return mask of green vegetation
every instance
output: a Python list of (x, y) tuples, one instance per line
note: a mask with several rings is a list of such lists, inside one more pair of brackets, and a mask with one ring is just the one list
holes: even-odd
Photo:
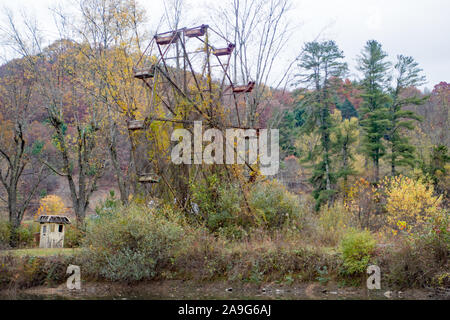
[(89, 261), (88, 270), (93, 268), (99, 276), (111, 280), (132, 280), (150, 279), (156, 276), (157, 272), (170, 264), (170, 256), (182, 246), (188, 244), (187, 240), (182, 241), (188, 232), (176, 220), (172, 221), (173, 212), (161, 210), (157, 211), (133, 205), (127, 208), (119, 208), (110, 213), (102, 214), (94, 221), (87, 226), (85, 239), (83, 244), (88, 249), (84, 252), (86, 261)]
[(387, 54), (382, 49), (382, 45), (378, 42), (374, 40), (370, 40), (366, 44), (361, 54), (359, 62), (359, 69), (362, 73), (364, 77), (362, 83), (364, 103), (361, 109), (361, 126), (364, 131), (362, 144), (364, 152), (372, 161), (374, 169), (373, 181), (378, 183), (380, 175), (380, 160), (385, 155), (386, 149), (383, 138), (389, 125), (388, 116), (388, 110), (387, 106), (390, 102), (389, 97), (385, 91), (389, 78), (388, 71), (391, 65), (387, 60)]
[(45, 257), (61, 255), (68, 256), (74, 255), (82, 249), (78, 248), (45, 248), (47, 249), (39, 248), (31, 248), (27, 249), (23, 249), (9, 250), (0, 251), (0, 255), (10, 255), (20, 257), (30, 256), (39, 257)]
[[(0, 37), (8, 47), (4, 51), (15, 55), (0, 67), (0, 210), (5, 219), (0, 219), (0, 286), (29, 286), (62, 281), (67, 262), (80, 265), (87, 280), (128, 281), (171, 279), (220, 280), (253, 283), (274, 282), (288, 284), (304, 281), (334, 282), (360, 284), (369, 263), (380, 265), (387, 284), (401, 287), (448, 286), (450, 239), (449, 208), (450, 198), (449, 114), (450, 84), (442, 81), (431, 90), (422, 89), (425, 78), (417, 60), (408, 56), (389, 57), (380, 42), (372, 40), (360, 44), (362, 49), (357, 61), (357, 75), (349, 74), (347, 62), (352, 61), (333, 40), (307, 42), (275, 88), (274, 70), (282, 70), (277, 62), (285, 44), (296, 43), (297, 34), (284, 19), (290, 1), (256, 1), (257, 6), (231, 1), (236, 7), (223, 9), (217, 22), (228, 21), (218, 33), (203, 26), (199, 30), (177, 25), (185, 11), (175, 5), (177, 20), (166, 24), (179, 26), (180, 36), (163, 45), (175, 52), (155, 50), (160, 46), (147, 45), (149, 22), (137, 0), (76, 0), (72, 9), (76, 20), (59, 11), (55, 18), (64, 38), (51, 42), (52, 37), (27, 20), (22, 23), (5, 10), (7, 17), (0, 25)], [(238, 163), (221, 164), (220, 148), (251, 145), (264, 137), (257, 128), (280, 129), (280, 170), (275, 176), (263, 176), (264, 153), (253, 159), (252, 153), (237, 157)], [(38, 249), (34, 238), (40, 227), (30, 219), (43, 214), (69, 215), (74, 223), (66, 227), (65, 249)], [(245, 141), (221, 141), (219, 134), (201, 143), (188, 141), (188, 135), (201, 136), (208, 129), (226, 130), (232, 128), (248, 129)], [(177, 129), (183, 129), (183, 163), (177, 163), (172, 153)], [(217, 163), (197, 162), (198, 146), (213, 152)], [(218, 49), (230, 58), (224, 69), (209, 60), (220, 56)], [(232, 29), (228, 49), (221, 49), (224, 31)], [(200, 37), (186, 36), (188, 32), (206, 32)]]
[(307, 160), (313, 162), (314, 166), (313, 173), (310, 181), (314, 187), (313, 195), (316, 200), (316, 209), (333, 198), (336, 191), (332, 188), (336, 181), (336, 175), (332, 168), (331, 159), (333, 155), (332, 150), (332, 143), (330, 138), (333, 125), (331, 117), (330, 107), (333, 102), (332, 95), (336, 89), (332, 80), (334, 78), (342, 78), (347, 70), (347, 64), (342, 61), (344, 57), (343, 53), (334, 41), (325, 41), (323, 42), (314, 42), (306, 43), (300, 58), (299, 68), (304, 72), (299, 79), (299, 82), (314, 90), (306, 93), (300, 102), (304, 107), (306, 115), (306, 120), (303, 126), (304, 132), (309, 133), (315, 132), (320, 138), (320, 145), (312, 152), (307, 155)]
[(369, 264), (370, 259), (373, 253), (375, 248), (376, 242), (373, 237), (369, 231), (363, 231), (357, 232), (353, 231), (347, 234), (346, 234), (341, 243), (341, 249), (343, 258), (343, 262), (344, 272), (351, 274), (360, 274), (364, 272)]
[[(34, 241), (34, 233), (39, 232), (39, 228), (38, 224), (37, 224), (32, 221), (24, 221), (16, 230), (17, 241), (18, 247), (28, 247), (33, 245)], [(9, 248), (9, 243), (11, 235), (11, 229), (9, 221), (0, 218), (0, 249)]]

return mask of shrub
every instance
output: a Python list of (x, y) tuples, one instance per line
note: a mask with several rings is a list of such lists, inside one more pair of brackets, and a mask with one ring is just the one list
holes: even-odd
[(275, 181), (268, 181), (256, 184), (255, 184), (250, 192), (249, 201), (251, 208), (255, 211), (257, 223), (269, 229), (279, 229), (289, 220), (298, 221), (301, 216), (302, 209), (298, 200), (297, 196), (287, 191), (284, 186)]
[(106, 215), (114, 213), (120, 204), (120, 200), (115, 198), (115, 192), (112, 190), (110, 190), (108, 197), (102, 202), (96, 206), (95, 211), (97, 215)]
[(348, 274), (357, 274), (361, 273), (365, 271), (368, 265), (370, 259), (373, 253), (375, 248), (376, 242), (369, 231), (357, 231), (353, 230), (344, 236), (340, 246), (341, 251), (343, 259), (344, 272)]
[(191, 184), (192, 194), (192, 202), (195, 209), (194, 212), (199, 217), (201, 222), (205, 222), (209, 230), (214, 232), (234, 226), (242, 226), (243, 224), (241, 213), (243, 205), (243, 197), (238, 185), (234, 184), (224, 183), (222, 178), (215, 174), (203, 180)]
[(8, 221), (4, 219), (0, 219), (0, 249), (4, 249), (9, 247), (10, 231), (10, 225)]
[(207, 225), (208, 229), (214, 232), (220, 229), (229, 229), (237, 226), (241, 226), (245, 225), (245, 221), (242, 220), (241, 211), (243, 198), (238, 186), (236, 185), (219, 185), (217, 190), (218, 196), (214, 212), (209, 213), (207, 221)]
[[(224, 183), (222, 179), (217, 175), (212, 175), (202, 181), (191, 184), (192, 194), (192, 201), (195, 205), (194, 213), (204, 222), (209, 230), (213, 232), (219, 232), (225, 235), (229, 235), (233, 238), (239, 238), (246, 234), (250, 229), (261, 227), (268, 229), (279, 229), (283, 227), (288, 220), (301, 225), (300, 214), (302, 209), (296, 196), (288, 192), (285, 187), (275, 181), (268, 181), (252, 185), (246, 202), (244, 198), (242, 188), (236, 183)], [(249, 210), (246, 209), (248, 203)]]
[(341, 240), (347, 231), (351, 224), (350, 217), (350, 213), (342, 205), (336, 204), (333, 207), (323, 206), (319, 214), (320, 214), (318, 221), (319, 226), (318, 230), (318, 236), (320, 241), (327, 245), (333, 246), (338, 244)]
[(166, 266), (170, 265), (171, 259), (174, 255), (176, 250), (182, 246), (182, 240), (184, 232), (183, 226), (179, 223), (170, 219), (162, 212), (142, 206), (132, 205), (126, 208), (119, 207), (109, 214), (99, 216), (99, 218), (87, 225), (86, 236), (83, 242), (85, 259), (89, 260), (88, 271), (110, 280), (128, 280), (128, 281), (154, 278)]
[(64, 246), (68, 248), (75, 248), (80, 246), (82, 242), (84, 236), (84, 232), (75, 226), (73, 225), (67, 225), (66, 228), (64, 240)]
[(389, 285), (401, 288), (406, 288), (442, 285), (438, 280), (450, 269), (449, 260), (449, 244), (438, 240), (433, 234), (429, 234), (418, 237), (409, 237), (401, 238), (397, 246), (386, 251), (381, 258), (381, 267), (386, 270), (384, 278)]
[(434, 216), (438, 215), (440, 211), (440, 205), (442, 200), (442, 196), (434, 196), (434, 189), (432, 184), (426, 184), (422, 179), (414, 180), (404, 176), (398, 176), (390, 179), (386, 177), (386, 183), (387, 186), (386, 191), (387, 196), (386, 203), (386, 209), (388, 214), (387, 219), (390, 226), (396, 233), (400, 229), (405, 229), (409, 232), (417, 231), (424, 227), (426, 221)]
[[(34, 233), (38, 231), (39, 226), (33, 222), (31, 223), (22, 223), (17, 230), (18, 244), (19, 247), (28, 247), (33, 245), (34, 241)], [(11, 231), (10, 223), (6, 220), (0, 220), (0, 249), (8, 248), (10, 239)]]
[(0, 289), (12, 288), (14, 287), (19, 289), (42, 285), (52, 285), (62, 283), (66, 278), (66, 269), (68, 264), (73, 263), (73, 257), (61, 255), (46, 257), (41, 257), (27, 256), (19, 257), (11, 255), (0, 255)]
[(360, 177), (350, 188), (345, 199), (345, 208), (351, 213), (354, 220), (358, 223), (359, 227), (363, 229), (367, 228), (376, 229), (381, 226), (380, 215), (380, 189), (378, 189), (366, 180)]
[(26, 225), (21, 225), (18, 229), (18, 233), (19, 245), (23, 247), (33, 246), (34, 240), (33, 225), (28, 224)]

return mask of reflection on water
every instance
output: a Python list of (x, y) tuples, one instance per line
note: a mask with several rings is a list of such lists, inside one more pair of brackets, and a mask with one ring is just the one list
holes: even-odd
[(325, 294), (313, 297), (293, 292), (282, 294), (266, 294), (244, 295), (230, 293), (217, 295), (204, 294), (206, 295), (199, 295), (194, 292), (191, 294), (174, 295), (176, 294), (159, 295), (146, 293), (131, 293), (111, 295), (82, 295), (74, 293), (72, 294), (38, 294), (19, 291), (14, 292), (0, 292), (0, 300), (361, 300), (383, 300), (387, 299), (381, 292), (367, 296), (349, 295)]

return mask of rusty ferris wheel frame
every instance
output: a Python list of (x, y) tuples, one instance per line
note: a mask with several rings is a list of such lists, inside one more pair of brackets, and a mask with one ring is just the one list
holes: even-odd
[[(235, 48), (235, 44), (225, 38), (209, 26), (203, 25), (191, 28), (184, 28), (156, 34), (152, 39), (133, 69), (134, 77), (143, 82), (150, 92), (150, 110), (154, 107), (157, 97), (167, 111), (167, 117), (161, 118), (147, 116), (144, 120), (130, 120), (127, 125), (130, 132), (147, 129), (153, 121), (172, 122), (177, 123), (192, 124), (194, 120), (169, 118), (179, 116), (173, 106), (177, 104), (177, 97), (181, 97), (193, 107), (201, 119), (209, 121), (213, 120), (214, 108), (219, 104), (228, 105), (235, 113), (234, 123), (230, 124), (232, 128), (249, 129), (242, 126), (238, 104), (239, 95), (249, 93), (254, 89), (255, 81), (238, 85), (232, 81), (229, 71), (232, 54)], [(139, 173), (139, 182), (145, 184), (159, 182), (159, 176), (153, 173)], [(208, 105), (206, 110), (202, 108), (192, 99), (192, 95), (198, 95), (202, 103), (206, 100)], [(212, 35), (215, 36), (221, 46), (212, 45), (210, 41)], [(189, 84), (193, 84), (194, 90), (190, 89)], [(253, 170), (247, 162), (246, 166)], [(216, 97), (213, 101), (213, 91)]]

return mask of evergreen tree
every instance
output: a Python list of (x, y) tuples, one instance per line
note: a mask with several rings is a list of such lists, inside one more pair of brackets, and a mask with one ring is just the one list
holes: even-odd
[(420, 105), (425, 103), (428, 97), (421, 97), (416, 94), (411, 97), (403, 97), (402, 94), (404, 89), (421, 85), (425, 82), (425, 77), (421, 75), (422, 69), (418, 68), (418, 63), (411, 57), (399, 55), (395, 67), (396, 72), (395, 85), (391, 90), (392, 103), (389, 108), (389, 125), (387, 139), (389, 143), (390, 152), (391, 174), (392, 176), (396, 175), (396, 167), (404, 165), (414, 166), (414, 148), (409, 142), (409, 140), (402, 130), (412, 130), (414, 127), (413, 121), (421, 119), (415, 112), (408, 110), (402, 108), (407, 105)]
[(423, 161), (422, 165), (422, 169), (424, 173), (428, 175), (433, 181), (436, 191), (441, 194), (445, 196), (447, 202), (450, 195), (448, 191), (450, 187), (448, 182), (448, 178), (450, 166), (450, 156), (448, 152), (448, 147), (444, 145), (437, 145), (432, 148), (429, 161)]
[(283, 151), (285, 155), (293, 155), (298, 156), (297, 150), (294, 145), (294, 139), (298, 134), (301, 127), (304, 123), (304, 110), (299, 106), (295, 106), (292, 110), (288, 110), (284, 111), (284, 114), (279, 126), (280, 138), (279, 142), (281, 150)]
[(314, 187), (313, 195), (316, 200), (316, 209), (319, 209), (322, 204), (329, 201), (335, 193), (334, 186), (336, 180), (336, 176), (333, 170), (331, 161), (332, 157), (332, 144), (330, 140), (332, 125), (330, 110), (333, 103), (333, 98), (335, 91), (331, 79), (334, 77), (342, 77), (347, 70), (347, 64), (341, 61), (344, 57), (343, 53), (338, 47), (334, 41), (315, 42), (306, 43), (299, 64), (302, 73), (298, 75), (300, 83), (304, 84), (311, 90), (304, 97), (301, 102), (305, 112), (305, 123), (303, 127), (304, 132), (311, 132), (316, 131), (320, 136), (320, 149), (318, 154), (313, 155), (309, 155), (309, 159), (315, 164), (312, 176), (310, 180)]
[(359, 58), (359, 63), (358, 68), (363, 74), (362, 87), (364, 91), (362, 95), (364, 101), (361, 108), (361, 119), (360, 123), (363, 130), (362, 148), (367, 157), (372, 160), (374, 168), (374, 181), (378, 183), (379, 177), (379, 173), (380, 159), (385, 155), (386, 149), (383, 139), (387, 132), (388, 127), (390, 123), (388, 119), (389, 113), (388, 104), (390, 99), (386, 91), (390, 78), (388, 74), (391, 64), (386, 59), (387, 55), (382, 49), (381, 44), (374, 40), (369, 40), (366, 44)]
[(336, 104), (337, 108), (337, 109), (341, 111), (342, 117), (344, 119), (350, 119), (354, 117), (358, 118), (359, 116), (357, 111), (351, 102), (350, 102), (347, 97), (344, 102), (341, 104)]
[(356, 173), (353, 167), (354, 154), (352, 148), (354, 144), (358, 141), (359, 129), (358, 119), (355, 116), (350, 119), (343, 119), (340, 112), (338, 111), (333, 115), (333, 119), (336, 124), (333, 128), (332, 135), (333, 148), (336, 154), (336, 158), (339, 159), (339, 165), (336, 172), (336, 176), (343, 179), (343, 185), (342, 185), (344, 193), (348, 190), (348, 177)]

